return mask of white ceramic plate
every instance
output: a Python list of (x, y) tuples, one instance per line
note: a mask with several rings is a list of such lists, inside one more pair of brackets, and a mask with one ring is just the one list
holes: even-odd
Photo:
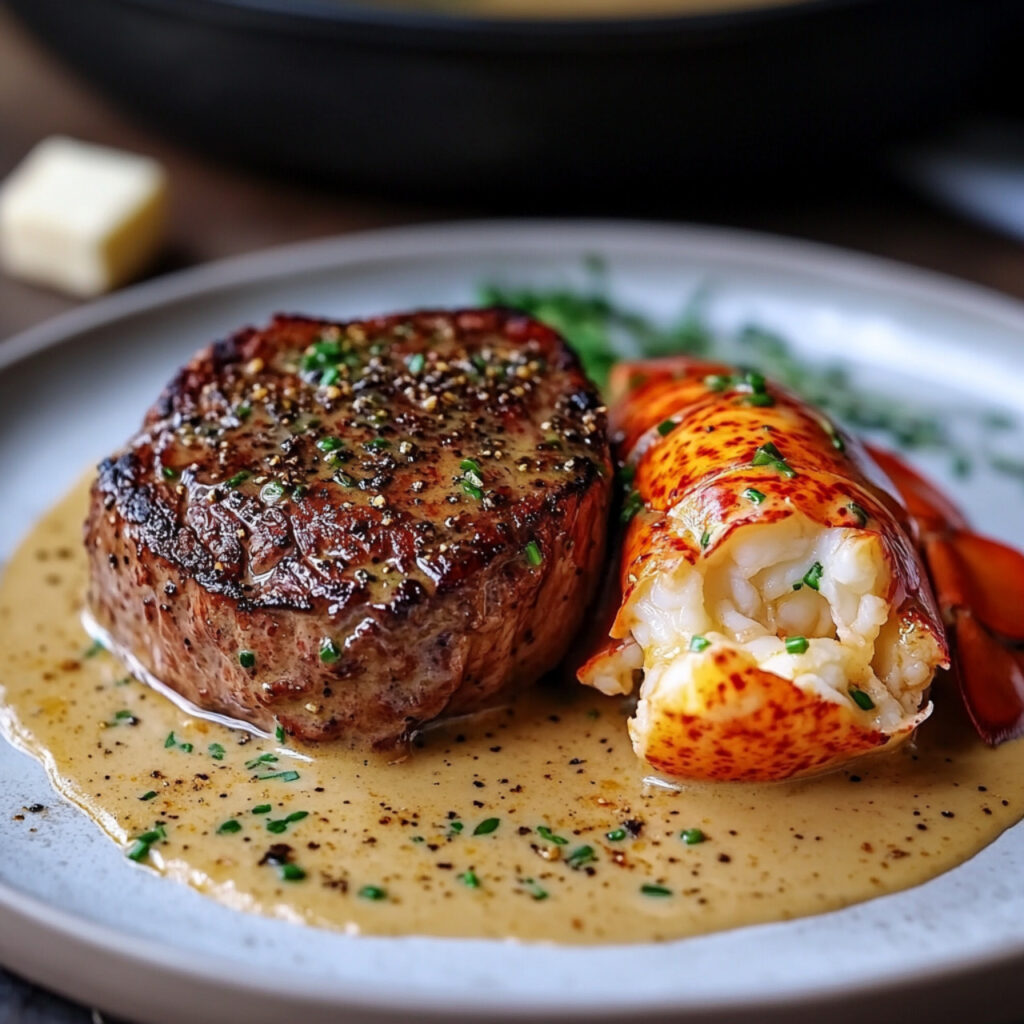
[[(915, 889), (827, 915), (653, 946), (563, 948), (482, 941), (348, 937), (233, 912), (135, 866), (83, 816), (54, 796), (38, 764), (0, 742), (0, 961), (44, 984), (118, 1014), (149, 1022), (434, 1020), (589, 1019), (623, 1016), (693, 1022), (907, 1019), (908, 1008), (935, 1021), (1009, 1020), (1024, 1001), (1024, 826), (1013, 829), (967, 864)], [(89, 464), (122, 442), (175, 367), (206, 341), (281, 309), (347, 317), (405, 308), (472, 303), (480, 280), (543, 284), (580, 282), (585, 255), (604, 255), (617, 297), (669, 319), (699, 285), (710, 291), (710, 319), (724, 328), (752, 321), (781, 331), (813, 359), (841, 359), (899, 402), (910, 395), (950, 410), (998, 407), (1024, 413), (1024, 307), (980, 290), (894, 265), (802, 244), (716, 231), (622, 224), (467, 224), (382, 232), (278, 250), (162, 279), (94, 304), (0, 345), (0, 557), (5, 557), (34, 520)], [(1024, 546), (1024, 486), (980, 471), (953, 489), (983, 529)], [(48, 805), (33, 834), (10, 819), (35, 801)], [(1011, 454), (1024, 452), (1020, 430), (1002, 436)], [(925, 462), (940, 475), (948, 459)]]

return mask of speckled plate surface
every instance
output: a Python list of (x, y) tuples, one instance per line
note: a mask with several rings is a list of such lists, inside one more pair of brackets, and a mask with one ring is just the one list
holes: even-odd
[[(132, 864), (84, 816), (54, 795), (39, 764), (0, 741), (0, 961), (41, 983), (112, 1012), (149, 1022), (400, 1020), (597, 1019), (624, 1016), (693, 1022), (906, 1019), (908, 1013), (938, 1021), (1012, 1021), (1024, 1002), (1024, 826), (1018, 826), (966, 864), (922, 886), (835, 913), (653, 946), (567, 948), (482, 941), (349, 937), (234, 912)], [(708, 290), (711, 323), (728, 328), (752, 321), (779, 330), (811, 359), (840, 360), (883, 393), (929, 401), (959, 423), (961, 410), (998, 407), (1024, 417), (1024, 307), (983, 291), (894, 265), (793, 242), (716, 231), (629, 224), (506, 223), (417, 228), (327, 240), (206, 267), (133, 288), (0, 345), (0, 476), (4, 490), (0, 553), (5, 558), (36, 517), (94, 460), (123, 441), (175, 367), (204, 342), (280, 309), (346, 317), (414, 307), (472, 303), (481, 280), (541, 284), (581, 282), (585, 256), (603, 255), (616, 296), (654, 315), (670, 319), (698, 286)], [(949, 480), (951, 489), (983, 530), (1024, 546), (1024, 485), (979, 469), (968, 482)], [(1021, 426), (1001, 432), (1000, 443), (1017, 456), (1024, 448)], [(28, 824), (13, 816), (36, 801), (48, 807)], [(936, 456), (923, 464), (942, 479), (950, 460)]]

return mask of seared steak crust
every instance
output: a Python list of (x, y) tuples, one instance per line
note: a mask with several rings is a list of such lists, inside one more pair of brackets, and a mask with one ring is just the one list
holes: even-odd
[(554, 332), (530, 318), (504, 310), (414, 313), (348, 323), (279, 316), (264, 330), (247, 329), (198, 353), (168, 385), (125, 450), (100, 464), (85, 532), (92, 573), (87, 604), (96, 621), (155, 677), (201, 708), (312, 740), (340, 739), (356, 746), (387, 746), (439, 715), (470, 710), (550, 669), (562, 658), (592, 594), (603, 552), (611, 473), (603, 406), (569, 350)]

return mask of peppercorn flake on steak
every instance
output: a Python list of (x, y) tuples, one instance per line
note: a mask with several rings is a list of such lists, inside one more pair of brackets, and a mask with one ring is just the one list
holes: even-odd
[(153, 677), (202, 709), (312, 740), (339, 739), (355, 746), (388, 746), (439, 715), (465, 712), (539, 676), (560, 662), (588, 603), (601, 566), (611, 477), (604, 408), (558, 334), (530, 318), (504, 310), (400, 314), (344, 324), (280, 315), (264, 330), (247, 329), (198, 353), (169, 384), (126, 449), (100, 464), (85, 531), (91, 571), (87, 610), (116, 647)]

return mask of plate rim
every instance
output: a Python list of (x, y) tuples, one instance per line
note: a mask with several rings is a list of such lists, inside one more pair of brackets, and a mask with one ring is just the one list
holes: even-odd
[[(633, 248), (649, 253), (660, 245), (679, 258), (691, 252), (743, 265), (763, 265), (780, 274), (795, 273), (835, 285), (865, 287), (888, 297), (950, 308), (1024, 334), (1024, 303), (991, 289), (888, 259), (798, 239), (734, 229), (647, 221), (533, 219), (434, 223), (370, 230), (279, 246), (169, 274), (80, 307), (14, 335), (0, 344), (0, 381), (19, 363), (87, 332), (236, 287), (387, 260), (428, 256), (442, 244), (446, 255), (509, 247), (511, 256), (541, 244), (557, 255), (601, 247), (611, 256)], [(282, 993), (263, 972), (226, 957), (217, 959), (121, 933), (0, 883), (0, 946), (9, 965), (33, 977), (30, 957), (1, 935), (14, 935), (26, 928), (60, 936), (76, 952), (102, 953), (108, 962), (137, 970), (143, 966), (175, 984), (203, 982), (270, 1001)], [(311, 1009), (344, 1009), (372, 1013), (417, 1012), (465, 1019), (484, 1012), (491, 1018), (522, 1019), (557, 1008), (561, 1017), (608, 1018), (636, 1006), (626, 993), (620, 1000), (586, 1003), (574, 994), (564, 1003), (517, 993), (514, 1004), (447, 1004), (442, 990), (391, 991), (370, 996), (325, 976), (305, 974), (299, 1002)], [(851, 992), (841, 981), (767, 999), (790, 1008), (828, 1007), (924, 985), (942, 988), (970, 976), (1011, 974), (1024, 958), (1024, 939), (1009, 948), (875, 978)], [(767, 1001), (750, 995), (740, 999), (724, 994), (681, 1005), (677, 996), (642, 1006), (647, 1018), (764, 1011)], [(82, 980), (70, 979), (60, 991), (81, 997)], [(289, 991), (287, 1005), (295, 1007), (298, 994)], [(52, 977), (41, 982), (53, 988)]]

